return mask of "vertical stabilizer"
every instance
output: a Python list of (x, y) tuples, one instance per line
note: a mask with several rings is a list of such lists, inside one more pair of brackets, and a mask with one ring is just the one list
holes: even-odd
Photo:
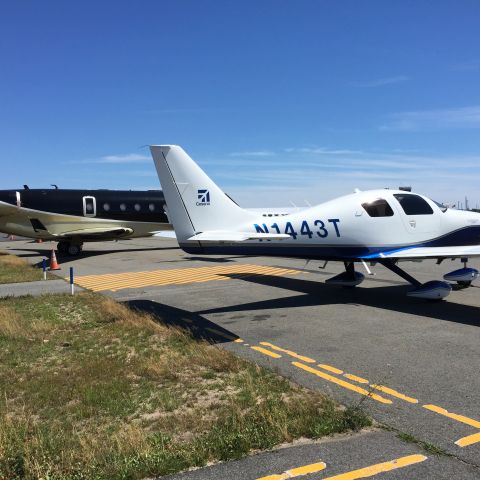
[(167, 205), (169, 218), (173, 225), (179, 242), (180, 243), (201, 232), (224, 230), (238, 230), (243, 225), (257, 216), (241, 208), (230, 199), (205, 173), (186, 153), (181, 147), (173, 145), (156, 145), (150, 147)]

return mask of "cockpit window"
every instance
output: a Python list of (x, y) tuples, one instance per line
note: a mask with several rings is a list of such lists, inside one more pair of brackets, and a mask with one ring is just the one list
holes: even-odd
[(437, 205), (440, 209), (442, 212), (446, 212), (448, 210), (448, 206), (445, 205), (436, 201), (431, 199), (431, 201)]
[(394, 197), (397, 199), (405, 213), (408, 215), (426, 215), (434, 213), (430, 205), (421, 197), (417, 195), (411, 194), (394, 194)]
[(363, 203), (362, 206), (370, 217), (386, 217), (393, 216), (394, 214), (393, 210), (385, 199), (380, 199), (380, 198), (371, 202)]

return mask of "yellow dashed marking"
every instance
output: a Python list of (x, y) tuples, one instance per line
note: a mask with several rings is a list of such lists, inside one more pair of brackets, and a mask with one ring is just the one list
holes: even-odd
[(447, 417), (476, 428), (480, 428), (480, 422), (465, 416), (449, 412), (445, 409), (434, 405), (423, 405), (423, 408), (427, 409), (434, 412)]
[(317, 366), (328, 371), (338, 374), (343, 374), (343, 370), (341, 370), (335, 367), (331, 366), (327, 364), (318, 364)]
[(305, 356), (300, 355), (290, 350), (285, 349), (272, 344), (268, 342), (260, 342), (261, 345), (269, 347), (271, 349), (276, 350), (298, 359), (307, 363), (315, 363), (315, 360)]
[(343, 375), (343, 376), (353, 381), (364, 384), (368, 384), (369, 382), (369, 381), (363, 378), (352, 374), (347, 373)]
[(309, 366), (296, 362), (292, 362), (293, 365), (306, 371), (338, 385), (373, 399), (381, 403), (388, 404), (392, 404), (392, 401), (384, 398), (374, 393), (368, 391), (362, 388), (323, 372), (324, 371), (317, 370)]
[(373, 465), (363, 468), (338, 475), (327, 477), (323, 480), (355, 480), (374, 476), (378, 474), (405, 467), (422, 462), (428, 458), (422, 455), (417, 454), (403, 457), (390, 461)]
[(213, 281), (227, 280), (231, 279), (228, 275), (234, 275), (238, 278), (243, 276), (264, 275), (274, 276), (293, 275), (301, 273), (299, 270), (258, 265), (244, 264), (236, 264), (227, 266), (200, 267), (150, 271), (117, 273), (113, 274), (89, 275), (76, 277), (76, 283), (85, 288), (95, 291), (102, 291), (106, 290), (115, 291), (130, 288), (139, 288), (153, 286), (175, 285)]
[(393, 396), (410, 403), (418, 403), (418, 400), (412, 397), (410, 397), (388, 387), (381, 385), (371, 384), (371, 387), (375, 389), (383, 392)]
[(473, 434), (462, 438), (456, 441), (455, 444), (461, 447), (464, 447), (475, 444), (480, 442), (480, 431), (479, 433)]
[(300, 476), (318, 472), (323, 470), (326, 468), (326, 464), (323, 462), (319, 462), (295, 468), (288, 470), (281, 474), (275, 474), (262, 477), (256, 480), (286, 480)]
[(274, 352), (272, 352), (264, 348), (257, 346), (251, 346), (250, 348), (254, 350), (264, 354), (273, 358), (281, 358), (281, 355), (278, 354)]

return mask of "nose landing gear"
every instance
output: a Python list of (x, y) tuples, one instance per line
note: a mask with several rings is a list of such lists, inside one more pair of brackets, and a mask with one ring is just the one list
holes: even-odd
[(470, 286), (473, 280), (474, 280), (479, 276), (480, 272), (476, 269), (467, 267), (468, 258), (462, 258), (461, 260), (464, 266), (463, 268), (455, 270), (447, 274), (445, 274), (443, 278), (448, 281), (452, 281), (465, 288)]

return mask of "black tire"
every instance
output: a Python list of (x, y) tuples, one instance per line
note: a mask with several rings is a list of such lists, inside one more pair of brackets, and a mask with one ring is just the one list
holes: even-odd
[(457, 281), (458, 285), (461, 285), (459, 286), (465, 287), (465, 288), (470, 286), (472, 282), (470, 281)]
[(58, 242), (57, 247), (58, 252), (62, 254), (66, 254), (67, 252), (68, 247), (68, 243), (63, 241), (59, 241), (61, 242)]
[(80, 254), (82, 250), (82, 249), (81, 245), (75, 244), (69, 244), (67, 250), (68, 255), (72, 256), (76, 256)]

